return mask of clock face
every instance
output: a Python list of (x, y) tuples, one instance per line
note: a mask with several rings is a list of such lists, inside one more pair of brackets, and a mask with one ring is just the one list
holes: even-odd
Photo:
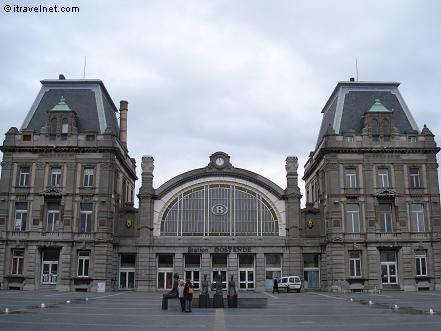
[(219, 167), (220, 167), (224, 165), (224, 161), (225, 162), (223, 158), (219, 157), (217, 159), (216, 157), (215, 164)]

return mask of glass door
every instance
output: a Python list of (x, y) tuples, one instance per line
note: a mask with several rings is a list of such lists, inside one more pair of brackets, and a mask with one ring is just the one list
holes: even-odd
[(131, 289), (135, 288), (135, 272), (136, 254), (122, 254), (120, 256), (119, 279), (119, 289)]
[(398, 284), (397, 269), (396, 252), (391, 250), (389, 251), (381, 251), (380, 254), (381, 279), (383, 284), (387, 285), (390, 284)]
[(193, 285), (194, 289), (199, 289), (200, 283), (200, 255), (193, 255), (187, 254), (189, 255), (185, 255), (185, 280), (190, 279)]
[(211, 258), (212, 262), (211, 282), (212, 286), (211, 284), (212, 289), (216, 289), (216, 282), (218, 275), (220, 275), (222, 283), (222, 288), (225, 289), (227, 288), (227, 266), (228, 256), (224, 254), (212, 254)]
[(239, 257), (239, 288), (242, 289), (254, 289), (255, 287), (255, 280), (254, 259), (254, 255), (248, 254), (241, 254), (237, 257)]
[(42, 265), (41, 284), (50, 285), (56, 285), (58, 278), (58, 268), (59, 250), (46, 250), (48, 251), (43, 251), (42, 256)]

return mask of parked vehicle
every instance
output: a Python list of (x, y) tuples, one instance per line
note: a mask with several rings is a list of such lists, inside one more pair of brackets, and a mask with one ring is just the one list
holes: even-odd
[(301, 281), (300, 277), (296, 276), (284, 276), (283, 278), (282, 276), (278, 284), (279, 289), (286, 289), (286, 292), (289, 292), (291, 290), (295, 290), (298, 292), (300, 292), (301, 288)]

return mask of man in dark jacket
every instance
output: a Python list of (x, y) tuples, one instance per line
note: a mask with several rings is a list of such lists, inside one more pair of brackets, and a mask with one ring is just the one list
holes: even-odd
[(274, 292), (280, 293), (279, 290), (278, 286), (278, 282), (277, 278), (274, 278), (273, 286), (273, 290), (272, 293), (276, 293)]

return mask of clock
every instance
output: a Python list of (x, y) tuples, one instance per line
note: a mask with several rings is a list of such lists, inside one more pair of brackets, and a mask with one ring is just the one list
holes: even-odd
[(224, 165), (225, 161), (222, 157), (217, 157), (215, 160), (215, 165), (218, 167), (222, 167)]

